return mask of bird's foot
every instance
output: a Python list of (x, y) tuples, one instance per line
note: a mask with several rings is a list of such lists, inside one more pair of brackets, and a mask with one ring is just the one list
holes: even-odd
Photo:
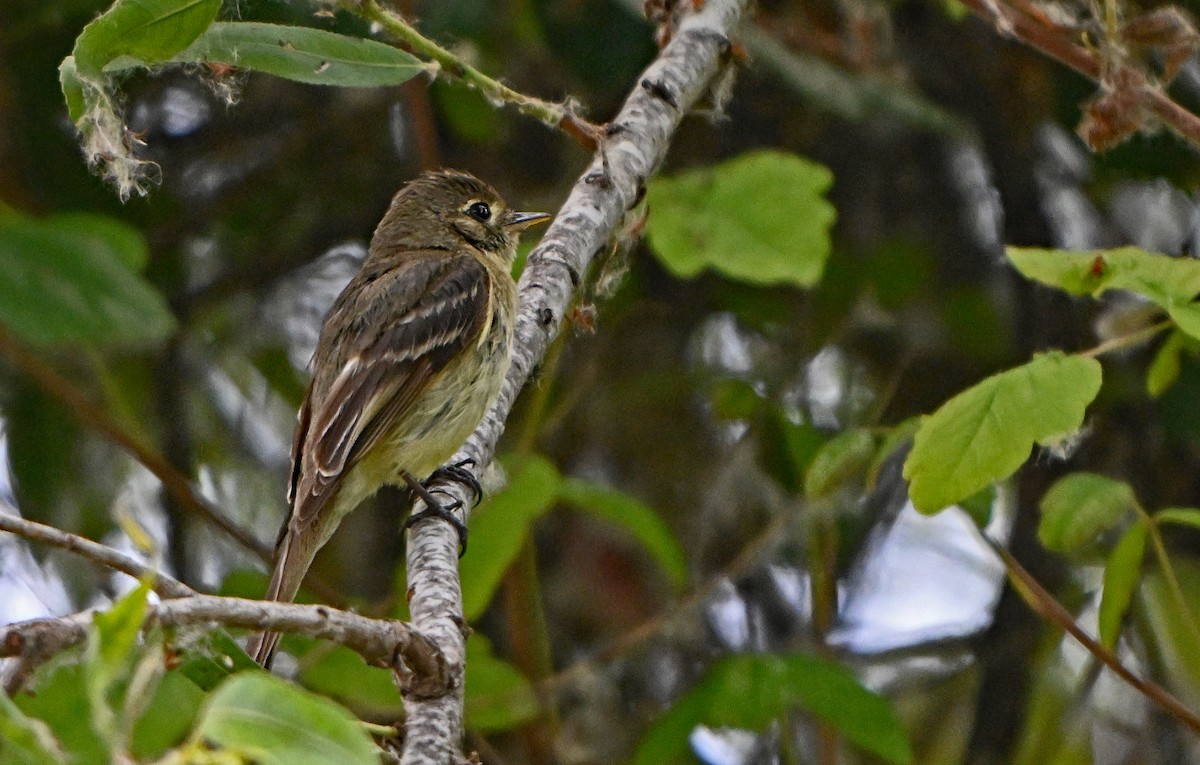
[(456, 463), (442, 466), (435, 470), (426, 483), (432, 483), (439, 479), (450, 480), (464, 484), (471, 490), (475, 503), (481, 501), (483, 494), (481, 486), (477, 478), (466, 468), (476, 466), (476, 461), (470, 457)]
[(405, 479), (412, 494), (425, 502), (426, 507), (423, 511), (413, 514), (405, 521), (404, 528), (409, 528), (422, 521), (433, 519), (442, 519), (449, 523), (455, 530), (458, 536), (459, 544), (459, 557), (464, 556), (467, 549), (467, 526), (456, 516), (454, 511), (462, 508), (462, 503), (457, 500), (446, 504), (434, 497), (432, 493), (418, 481), (406, 475)]

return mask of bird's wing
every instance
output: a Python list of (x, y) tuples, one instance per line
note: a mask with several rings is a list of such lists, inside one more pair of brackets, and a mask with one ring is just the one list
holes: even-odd
[(330, 312), (329, 326), (338, 315), (352, 317), (351, 321), (335, 322), (344, 327), (340, 337), (329, 337), (328, 348), (317, 347), (316, 375), (322, 374), (322, 362), (330, 366), (331, 383), (316, 378), (303, 408), (293, 455), (292, 499), (293, 523), (307, 525), (336, 490), (352, 465), (401, 419), (431, 380), (464, 350), (475, 344), (488, 322), (491, 284), (488, 272), (479, 261), (467, 255), (449, 256), (443, 251), (430, 251), (409, 257), (393, 268), (372, 273), (365, 271), (356, 278), (358, 289), (349, 287)]

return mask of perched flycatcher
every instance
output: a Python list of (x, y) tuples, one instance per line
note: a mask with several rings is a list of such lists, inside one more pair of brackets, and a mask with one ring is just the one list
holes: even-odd
[[(408, 522), (434, 514), (454, 522), (465, 545), (465, 528), (424, 490), (423, 484), (465, 441), (496, 397), (509, 366), (517, 292), (510, 272), (520, 231), (551, 216), (542, 213), (512, 212), (492, 187), (465, 172), (427, 172), (400, 189), (374, 233), (366, 260), (335, 302), (325, 319), (313, 360), (313, 377), (300, 410), (293, 443), (289, 499), (290, 515), (279, 537), (267, 600), (292, 601), (318, 549), (327, 542), (345, 515), (384, 485), (402, 485), (426, 499), (429, 510)], [(248, 647), (260, 665), (269, 666), (280, 635), (263, 632)]]

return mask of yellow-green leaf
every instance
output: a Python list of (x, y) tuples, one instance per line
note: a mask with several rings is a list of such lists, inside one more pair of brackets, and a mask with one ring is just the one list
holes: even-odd
[(819, 281), (830, 251), (830, 231), (836, 212), (824, 196), (833, 179), (827, 168), (793, 154), (776, 151), (758, 151), (745, 154), (722, 164), (651, 181), (647, 195), (650, 213), (647, 228), (648, 241), (662, 264), (679, 277), (690, 278), (709, 268), (730, 278), (755, 284), (789, 284), (809, 288)]
[(1090, 357), (1053, 352), (1039, 355), (1027, 364), (995, 375), (958, 394), (931, 415), (922, 418), (904, 468), (904, 475), (910, 482), (910, 496), (918, 510), (931, 514), (966, 498), (993, 482), (1008, 477), (1026, 461), (1034, 444), (1052, 442), (1080, 428), (1086, 407), (1099, 392), (1102, 376), (1100, 364)]

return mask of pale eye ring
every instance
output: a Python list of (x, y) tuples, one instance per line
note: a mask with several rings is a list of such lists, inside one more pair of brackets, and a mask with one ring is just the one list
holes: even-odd
[(467, 214), (481, 222), (486, 222), (491, 218), (492, 212), (490, 207), (486, 202), (480, 201), (475, 201), (467, 209)]

